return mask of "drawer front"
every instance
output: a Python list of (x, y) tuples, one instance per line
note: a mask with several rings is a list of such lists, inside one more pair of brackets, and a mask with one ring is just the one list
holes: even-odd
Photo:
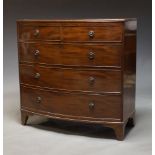
[(43, 26), (42, 27), (36, 26), (32, 27), (34, 26), (21, 26), (19, 30), (20, 34), (19, 32), (19, 40), (21, 41), (36, 40), (47, 40), (60, 41), (60, 28), (58, 27), (49, 27), (51, 26), (47, 27)]
[(19, 57), (21, 62), (30, 62), (43, 63), (61, 65), (85, 66), (116, 66), (120, 67), (121, 65), (121, 60), (122, 46), (120, 45), (92, 45), (72, 44), (62, 44), (64, 45), (58, 44), (36, 43), (20, 43), (19, 46)]
[(113, 26), (109, 26), (93, 27), (64, 27), (63, 30), (63, 37), (64, 41), (80, 41), (78, 42), (85, 41), (89, 41), (94, 42), (92, 41), (98, 42), (110, 42), (112, 41), (117, 42), (121, 42), (123, 39), (123, 32), (122, 25), (118, 25), (120, 24)]
[(121, 71), (117, 70), (101, 70), (85, 69), (79, 70), (81, 69), (63, 68), (52, 68), (37, 66), (30, 65), (26, 65), (22, 64), (21, 66), (20, 64), (20, 77), (21, 83), (22, 83), (39, 86), (44, 87), (48, 87), (52, 88), (68, 90), (79, 91), (86, 91), (105, 92), (120, 92), (121, 90)]
[(105, 95), (106, 96), (100, 95), (87, 95), (73, 94), (54, 92), (29, 88), (23, 87), (21, 87), (21, 99), (22, 107), (28, 108), (33, 110), (33, 109), (37, 111), (38, 110), (59, 114), (65, 115), (78, 116), (90, 117), (99, 118), (113, 118), (120, 119), (121, 117), (121, 97), (118, 95), (109, 95), (111, 96)]

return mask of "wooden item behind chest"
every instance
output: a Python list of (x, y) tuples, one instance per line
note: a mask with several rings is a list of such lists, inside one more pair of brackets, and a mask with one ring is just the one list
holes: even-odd
[(88, 20), (17, 20), (18, 41), (19, 61), (20, 91), (21, 97), (21, 114), (22, 124), (26, 124), (28, 117), (29, 116), (34, 114), (56, 119), (89, 123), (98, 124), (108, 127), (113, 128), (116, 134), (117, 139), (122, 140), (124, 137), (125, 128), (126, 124), (134, 125), (135, 105), (136, 49), (136, 20), (132, 19), (92, 19)]

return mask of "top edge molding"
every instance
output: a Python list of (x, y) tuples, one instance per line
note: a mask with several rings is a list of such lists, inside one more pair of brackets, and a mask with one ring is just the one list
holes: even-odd
[(19, 19), (15, 21), (20, 22), (33, 22), (31, 21), (36, 22), (121, 22), (132, 21), (136, 21), (136, 18), (121, 18), (119, 19)]

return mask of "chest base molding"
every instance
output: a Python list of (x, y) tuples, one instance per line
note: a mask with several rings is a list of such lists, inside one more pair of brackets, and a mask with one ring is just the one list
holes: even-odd
[(24, 126), (25, 125), (28, 123), (28, 118), (31, 116), (36, 115), (46, 117), (52, 119), (68, 121), (79, 122), (84, 123), (88, 123), (93, 125), (96, 124), (100, 124), (104, 127), (112, 128), (116, 136), (117, 140), (121, 140), (120, 141), (124, 140), (124, 138), (126, 134), (125, 129), (128, 125), (128, 127), (133, 127), (135, 124), (135, 112), (131, 113), (128, 119), (123, 122), (122, 122), (119, 120), (112, 119), (106, 120), (101, 120), (97, 119), (95, 120), (91, 118), (87, 119), (86, 118), (74, 117), (74, 118), (70, 116), (66, 117), (63, 114), (63, 118), (62, 115), (49, 113), (41, 111), (37, 111), (39, 112), (32, 110), (33, 111), (26, 109), (28, 108), (21, 108), (21, 122)]

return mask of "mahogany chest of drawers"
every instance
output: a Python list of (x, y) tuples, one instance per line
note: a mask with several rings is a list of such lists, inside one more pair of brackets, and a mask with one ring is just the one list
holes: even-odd
[(81, 122), (99, 124), (114, 129), (117, 139), (121, 141), (124, 137), (125, 128), (127, 124), (134, 126), (135, 116), (135, 95), (136, 61), (136, 19), (90, 19), (85, 20), (17, 20), (19, 67), (21, 106), (21, 116), (22, 124), (26, 124), (29, 115), (38, 115), (45, 116), (50, 118)]

